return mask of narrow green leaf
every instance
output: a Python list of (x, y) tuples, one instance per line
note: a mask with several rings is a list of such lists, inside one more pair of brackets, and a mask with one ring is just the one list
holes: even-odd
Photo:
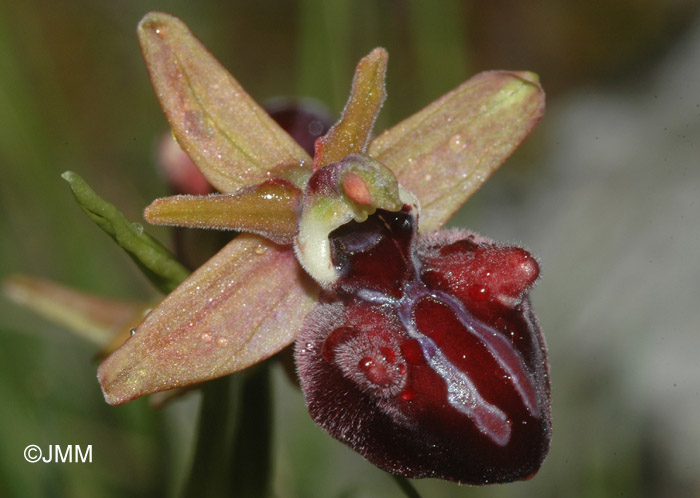
[(151, 12), (145, 16), (138, 26), (138, 36), (153, 85), (177, 141), (209, 181), (221, 192), (232, 193), (243, 187), (259, 183), (269, 178), (266, 174), (281, 165), (302, 164), (311, 170), (311, 158), (247, 93), (179, 19), (171, 15), (159, 12)]
[(71, 171), (67, 171), (61, 175), (68, 183), (78, 203), (85, 213), (101, 228), (117, 242), (137, 264), (142, 271), (157, 288), (164, 293), (169, 293), (190, 274), (161, 244), (144, 232), (140, 225), (129, 222), (115, 206), (99, 197), (79, 175)]

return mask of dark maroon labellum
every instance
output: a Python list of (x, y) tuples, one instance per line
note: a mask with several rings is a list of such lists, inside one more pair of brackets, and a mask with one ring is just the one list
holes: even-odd
[(351, 222), (330, 233), (331, 259), (341, 276), (310, 316), (297, 342), (296, 356), (301, 382), (311, 416), (321, 427), (386, 471), (409, 477), (436, 477), (464, 484), (487, 484), (530, 478), (539, 468), (549, 448), (551, 430), (550, 391), (544, 340), (526, 294), (540, 274), (536, 260), (522, 248), (500, 246), (488, 239), (466, 231), (439, 232), (423, 238), (416, 238), (417, 219), (406, 205), (401, 212), (378, 211), (362, 223)]

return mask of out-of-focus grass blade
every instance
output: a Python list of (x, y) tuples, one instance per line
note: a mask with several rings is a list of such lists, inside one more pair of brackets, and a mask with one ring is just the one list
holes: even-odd
[(80, 336), (103, 348), (121, 331), (128, 330), (140, 321), (148, 306), (146, 303), (131, 301), (120, 301), (84, 293), (47, 280), (23, 275), (12, 275), (5, 280), (2, 287), (3, 293), (16, 303), (25, 306), (40, 315), (56, 323), (63, 325)]

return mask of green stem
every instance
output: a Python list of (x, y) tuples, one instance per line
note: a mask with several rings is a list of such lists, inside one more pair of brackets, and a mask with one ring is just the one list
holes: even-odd
[(417, 490), (413, 486), (409, 480), (404, 477), (393, 475), (394, 478), (397, 484), (408, 498), (421, 498), (421, 497)]
[(248, 372), (240, 389), (238, 420), (235, 437), (232, 449), (232, 464), (230, 482), (232, 496), (240, 497), (263, 498), (271, 495), (271, 480), (272, 404), (269, 362), (264, 362)]
[(201, 498), (225, 496), (226, 483), (223, 478), (227, 472), (227, 448), (226, 427), (231, 417), (230, 408), (231, 384), (236, 378), (229, 376), (209, 381), (203, 385), (196, 445), (189, 477), (181, 498)]

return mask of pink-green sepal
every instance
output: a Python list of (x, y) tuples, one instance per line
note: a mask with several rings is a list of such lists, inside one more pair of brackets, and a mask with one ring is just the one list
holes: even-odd
[(195, 272), (148, 314), (124, 345), (103, 361), (98, 370), (98, 378), (107, 403), (118, 405), (144, 395), (204, 381), (236, 372), (273, 355), (294, 341), (306, 315), (316, 303), (319, 289), (301, 270), (290, 247), (276, 245), (256, 235), (243, 234), (233, 240), (207, 263)]
[(159, 12), (151, 12), (144, 17), (138, 27), (138, 36), (152, 82), (176, 139), (212, 185), (222, 192), (233, 193), (243, 187), (259, 183), (269, 178), (268, 173), (279, 165), (300, 164), (311, 170), (311, 158), (246, 92), (192, 33), (182, 21), (171, 15)]
[(417, 196), (422, 209), (419, 229), (425, 233), (439, 229), (453, 214), (517, 148), (533, 129), (544, 113), (544, 94), (535, 74), (526, 72), (490, 71), (478, 74), (420, 111), (383, 133), (371, 142), (367, 153), (392, 170), (402, 186)]

